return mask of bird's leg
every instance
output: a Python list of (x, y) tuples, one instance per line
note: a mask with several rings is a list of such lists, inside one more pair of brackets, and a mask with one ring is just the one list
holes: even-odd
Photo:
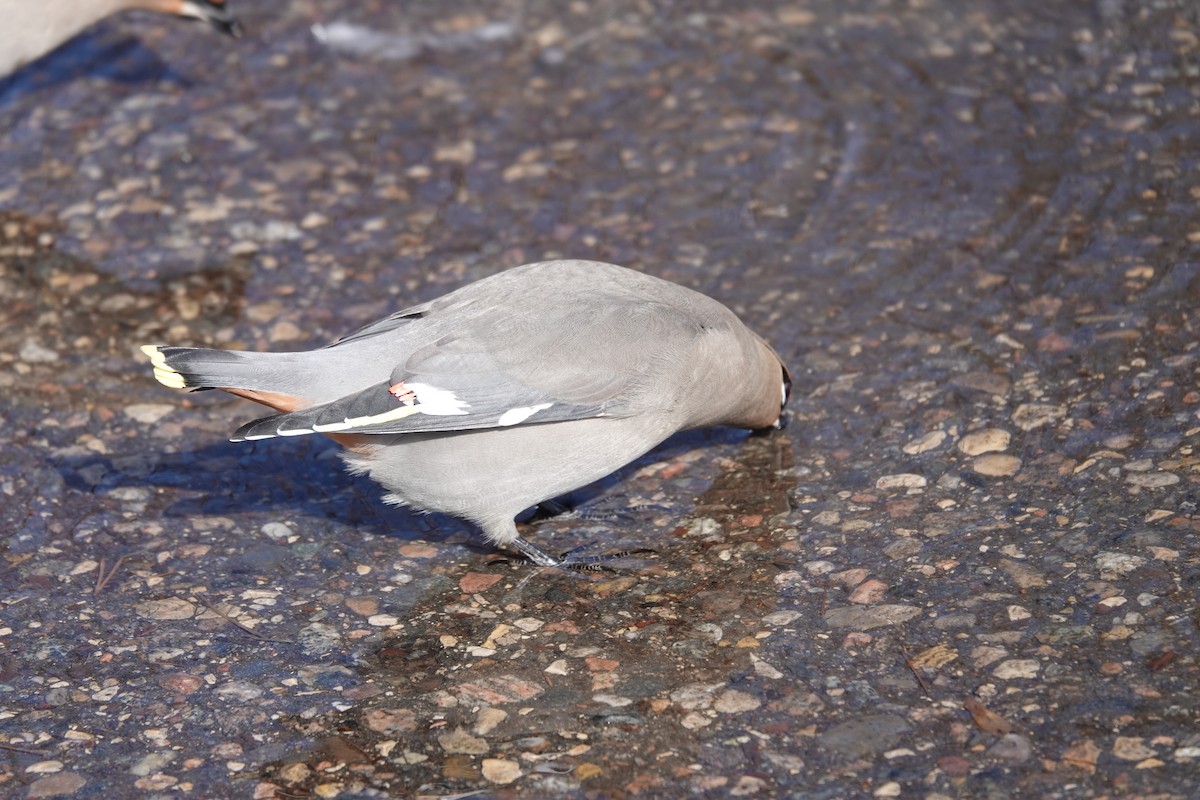
[(510, 542), (511, 546), (518, 550), (531, 561), (539, 566), (548, 567), (557, 566), (561, 563), (561, 559), (556, 558), (546, 553), (531, 543), (519, 536), (517, 536)]

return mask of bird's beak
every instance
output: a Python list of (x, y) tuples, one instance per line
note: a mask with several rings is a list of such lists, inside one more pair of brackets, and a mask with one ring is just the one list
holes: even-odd
[(228, 10), (225, 6), (224, 0), (183, 0), (180, 6), (180, 15), (200, 20), (206, 22), (219, 31), (234, 38), (240, 37), (242, 33), (242, 27), (240, 23)]

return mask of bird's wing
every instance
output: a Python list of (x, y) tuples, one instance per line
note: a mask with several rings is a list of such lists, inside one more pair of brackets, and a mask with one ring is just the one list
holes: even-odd
[(699, 329), (671, 307), (642, 302), (631, 304), (601, 304), (571, 311), (569, 321), (517, 314), (487, 315), (408, 354), (385, 381), (327, 403), (250, 422), (234, 433), (234, 441), (313, 433), (393, 434), (473, 430), (637, 413), (628, 401), (653, 382), (656, 368), (678, 350), (678, 337), (698, 335)]

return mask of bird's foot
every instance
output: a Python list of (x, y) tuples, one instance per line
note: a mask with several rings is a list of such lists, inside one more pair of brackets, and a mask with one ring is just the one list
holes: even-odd
[(607, 563), (633, 555), (654, 552), (648, 548), (636, 548), (607, 553), (585, 554), (589, 549), (595, 546), (595, 541), (567, 550), (557, 558), (545, 552), (519, 536), (511, 542), (512, 547), (521, 552), (527, 561), (542, 567), (555, 567), (579, 572), (616, 571), (615, 567)]

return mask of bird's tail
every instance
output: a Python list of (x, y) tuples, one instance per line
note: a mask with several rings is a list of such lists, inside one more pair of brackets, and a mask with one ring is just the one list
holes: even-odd
[(143, 345), (140, 350), (149, 357), (154, 369), (154, 376), (162, 384), (171, 388), (205, 389), (224, 388), (259, 390), (271, 390), (271, 374), (277, 371), (267, 366), (273, 354), (171, 346)]

